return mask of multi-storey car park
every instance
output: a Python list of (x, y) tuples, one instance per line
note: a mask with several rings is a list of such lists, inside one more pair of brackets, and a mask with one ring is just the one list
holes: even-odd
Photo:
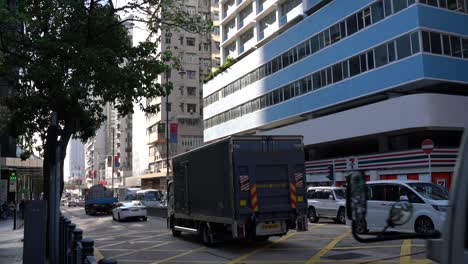
[[(277, 1), (245, 0), (241, 1), (220, 1), (221, 17), (221, 59), (223, 63), (228, 55), (239, 60), (233, 66), (204, 85), (203, 94), (204, 112), (204, 141), (208, 142), (234, 134), (298, 134), (304, 136), (308, 182), (312, 184), (328, 184), (329, 167), (333, 166), (337, 186), (342, 184), (347, 171), (353, 168), (364, 169), (369, 179), (416, 179), (435, 182), (450, 187), (452, 173), (463, 128), (467, 124), (468, 96), (468, 0), (332, 0)], [(420, 149), (423, 139), (432, 139), (436, 147), (430, 157)], [(246, 43), (244, 33), (252, 29), (252, 36)], [(231, 27), (232, 20), (237, 27)]]

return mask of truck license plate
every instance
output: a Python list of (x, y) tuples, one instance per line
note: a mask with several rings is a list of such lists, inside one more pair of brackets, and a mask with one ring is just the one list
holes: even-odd
[(132, 211), (137, 212), (135, 211), (139, 211), (139, 209), (132, 209)]
[(258, 225), (257, 226), (256, 231), (257, 235), (262, 235), (277, 234), (282, 233), (282, 227), (280, 222), (276, 222), (278, 223), (262, 223)]

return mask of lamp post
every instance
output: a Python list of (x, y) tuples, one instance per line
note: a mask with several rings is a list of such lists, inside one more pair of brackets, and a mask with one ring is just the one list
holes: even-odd
[[(169, 131), (169, 94), (171, 93), (167, 93), (166, 96), (166, 144), (166, 185), (169, 179)], [(168, 69), (165, 74), (166, 80), (166, 86), (169, 82), (169, 73), (170, 69)], [(182, 79), (185, 72), (183, 68), (180, 68), (178, 73), (180, 74)]]

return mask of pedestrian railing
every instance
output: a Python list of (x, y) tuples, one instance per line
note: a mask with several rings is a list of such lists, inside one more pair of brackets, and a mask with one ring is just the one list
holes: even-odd
[(98, 261), (94, 258), (94, 243), (93, 239), (89, 238), (83, 238), (83, 231), (80, 229), (68, 219), (62, 215), (60, 216), (59, 239), (59, 244), (60, 246), (59, 251), (60, 263), (65, 264), (116, 264), (118, 261), (111, 259), (107, 259), (105, 258)]

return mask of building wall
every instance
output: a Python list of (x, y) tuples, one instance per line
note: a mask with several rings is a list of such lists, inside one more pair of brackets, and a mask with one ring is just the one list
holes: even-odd
[(71, 139), (67, 147), (67, 156), (66, 158), (68, 162), (68, 179), (77, 179), (84, 180), (86, 175), (85, 168), (85, 157), (84, 144), (79, 140), (75, 139)]
[[(330, 109), (346, 103), (355, 102), (364, 102), (364, 98), (390, 91), (415, 90), (425, 86), (431, 86), (445, 82), (462, 87), (468, 83), (468, 75), (464, 74), (468, 66), (467, 54), (465, 58), (435, 54), (424, 50), (422, 31), (442, 32), (447, 35), (468, 39), (468, 28), (462, 25), (468, 24), (468, 16), (463, 13), (441, 8), (415, 3), (336, 42), (298, 61), (219, 100), (204, 107), (205, 128), (204, 133), (205, 142), (236, 133), (251, 133), (257, 129), (269, 129), (297, 121), (305, 115), (319, 111)], [(399, 38), (411, 32), (417, 32), (419, 40), (412, 55), (394, 61), (385, 65), (315, 90), (309, 91), (286, 101), (252, 112), (214, 126), (206, 126), (208, 120), (238, 106), (250, 104), (253, 100), (335, 64), (346, 61), (363, 52), (372, 51), (377, 47)], [(340, 1), (336, 0), (323, 7), (235, 64), (224, 73), (219, 75), (204, 87), (204, 99), (233, 81), (250, 72), (286, 51), (339, 22), (352, 14), (361, 13), (364, 9), (378, 1)]]

